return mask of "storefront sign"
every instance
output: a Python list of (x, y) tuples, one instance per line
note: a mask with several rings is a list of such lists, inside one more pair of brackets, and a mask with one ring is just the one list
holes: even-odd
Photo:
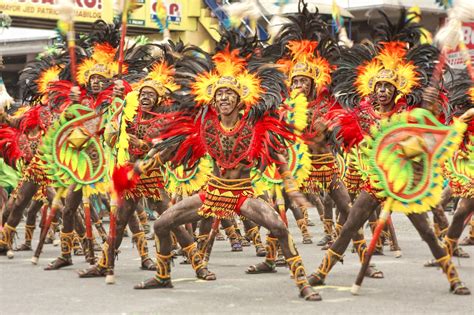
[[(470, 58), (472, 64), (474, 64), (474, 22), (464, 22), (462, 28), (463, 36), (463, 40)], [(459, 48), (449, 52), (448, 55), (448, 62), (451, 67), (455, 69), (464, 69), (466, 66), (464, 57), (462, 53)]]

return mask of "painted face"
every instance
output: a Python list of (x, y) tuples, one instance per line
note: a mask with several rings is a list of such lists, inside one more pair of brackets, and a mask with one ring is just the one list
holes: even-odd
[(95, 94), (100, 93), (103, 89), (103, 85), (105, 78), (104, 76), (96, 74), (94, 74), (90, 76), (89, 81), (91, 91)]
[(381, 81), (376, 83), (375, 88), (375, 95), (376, 101), (379, 105), (383, 107), (388, 105), (393, 101), (396, 94), (396, 90), (395, 86), (388, 82)]
[(298, 89), (307, 97), (309, 98), (312, 91), (312, 79), (308, 77), (299, 75), (292, 78), (291, 89), (291, 91)]
[(146, 87), (146, 86), (141, 89), (139, 96), (139, 101), (141, 109), (147, 111), (151, 111), (153, 107), (157, 104), (158, 96), (157, 92), (152, 88), (150, 87)]
[(226, 116), (232, 114), (237, 107), (239, 102), (239, 97), (236, 92), (229, 88), (219, 88), (215, 94), (215, 105), (219, 113), (220, 114)]

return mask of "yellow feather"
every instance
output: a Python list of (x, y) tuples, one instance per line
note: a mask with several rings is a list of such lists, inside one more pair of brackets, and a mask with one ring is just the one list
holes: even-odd
[(124, 103), (120, 128), (120, 135), (116, 146), (117, 150), (117, 165), (121, 166), (125, 164), (129, 159), (129, 154), (128, 150), (129, 146), (129, 137), (126, 130), (127, 126), (127, 123), (133, 121), (137, 112), (139, 104), (138, 99), (139, 91), (133, 91), (126, 96)]

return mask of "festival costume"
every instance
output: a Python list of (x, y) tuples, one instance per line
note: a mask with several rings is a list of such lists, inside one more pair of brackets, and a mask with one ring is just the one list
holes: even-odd
[[(292, 206), (287, 203), (284, 192), (284, 177), (279, 173), (275, 163), (266, 167), (264, 171), (260, 172), (258, 170), (254, 170), (256, 177), (253, 183), (257, 195), (266, 197), (270, 199), (284, 221), (286, 221), (286, 209)], [(288, 148), (285, 155), (291, 176), (297, 181), (298, 187), (302, 187), (308, 179), (310, 173), (311, 165), (310, 155), (306, 144), (301, 140)], [(286, 99), (282, 106), (282, 110), (287, 113), (285, 117), (287, 123), (295, 126), (296, 130), (302, 131), (306, 125), (306, 110), (307, 101), (304, 95), (295, 91), (290, 97)], [(308, 230), (306, 218), (301, 210), (294, 213), (297, 225), (302, 234), (303, 240), (303, 244), (312, 244), (312, 238)], [(303, 208), (305, 211), (307, 216), (307, 209)]]
[[(194, 103), (186, 104), (184, 99), (180, 99), (182, 111), (174, 114), (174, 118), (159, 137), (164, 140), (155, 146), (158, 151), (167, 148), (178, 137), (180, 143), (169, 160), (175, 165), (193, 166), (207, 153), (214, 161), (214, 175), (210, 177), (206, 187), (199, 196), (203, 203), (196, 213), (204, 217), (229, 218), (235, 215), (242, 215), (240, 208), (245, 201), (254, 196), (250, 177), (246, 177), (228, 179), (223, 176), (227, 171), (239, 167), (250, 167), (258, 161), (259, 165), (275, 162), (274, 153), (285, 149), (284, 139), (294, 140), (294, 135), (269, 110), (276, 107), (281, 99), (280, 93), (284, 91), (280, 75), (276, 70), (259, 68), (263, 63), (249, 61), (248, 66), (246, 60), (238, 55), (240, 51), (227, 48), (213, 56), (211, 63), (193, 56), (183, 62), (183, 69), (177, 68), (177, 78), (183, 78), (178, 81), (185, 91), (190, 91), (199, 107), (194, 109)], [(232, 129), (225, 128), (220, 121), (216, 108), (212, 105), (216, 92), (222, 88), (230, 89), (238, 95), (243, 106), (241, 117)], [(135, 287), (140, 289), (172, 286), (169, 274), (157, 273), (154, 278)], [(297, 275), (297, 284), (306, 298), (312, 297), (315, 293), (306, 287), (307, 283), (300, 259), (294, 259), (298, 261)], [(190, 260), (199, 277), (201, 270), (207, 270), (200, 253), (196, 253)], [(165, 270), (169, 270), (169, 261), (166, 260), (170, 249), (161, 246), (156, 259), (161, 260)], [(188, 75), (180, 77), (181, 74), (197, 72), (199, 73), (193, 81)], [(155, 223), (157, 230), (161, 227), (163, 216)], [(165, 232), (158, 234), (159, 238), (165, 237)], [(174, 207), (180, 206), (179, 201)], [(158, 162), (162, 160), (158, 156)], [(189, 109), (185, 110), (187, 104)]]
[[(63, 112), (60, 118), (48, 132), (44, 143), (41, 149), (42, 158), (45, 163), (45, 171), (60, 193), (65, 194), (66, 202), (63, 214), (63, 226), (62, 233), (68, 235), (72, 232), (74, 215), (81, 201), (84, 206), (87, 240), (87, 248), (86, 255), (89, 262), (94, 263), (93, 244), (93, 238), (91, 229), (90, 206), (90, 196), (100, 193), (104, 194), (108, 192), (107, 172), (109, 168), (108, 151), (103, 144), (103, 133), (106, 125), (113, 113), (121, 104), (122, 100), (113, 96), (113, 86), (109, 86), (96, 95), (89, 93), (90, 78), (95, 74), (103, 79), (110, 79), (118, 73), (119, 65), (115, 60), (115, 53), (113, 32), (109, 32), (107, 24), (103, 29), (98, 30), (94, 28), (89, 37), (92, 43), (89, 55), (83, 56), (77, 68), (77, 77), (73, 78), (80, 86), (79, 99), (70, 99), (70, 92), (75, 83), (68, 81), (58, 81), (50, 88), (55, 92), (53, 96), (57, 102), (61, 100), (65, 104), (69, 105)], [(72, 264), (70, 253), (62, 251), (62, 255), (45, 269), (57, 269), (63, 266)], [(123, 64), (123, 73), (133, 74), (137, 71), (130, 66)], [(124, 80), (124, 95), (131, 90)], [(72, 243), (62, 248), (72, 247)], [(64, 240), (72, 242), (71, 237)], [(108, 34), (112, 38), (107, 38), (104, 34)]]
[[(135, 91), (128, 94), (122, 106), (113, 113), (111, 120), (105, 131), (107, 144), (117, 149), (117, 166), (126, 168), (137, 159), (144, 157), (151, 146), (151, 139), (158, 137), (158, 127), (161, 121), (156, 112), (146, 112), (139, 106), (139, 93), (145, 87), (153, 89), (156, 93), (158, 106), (167, 106), (166, 95), (177, 88), (172, 79), (172, 68), (162, 61), (157, 63), (152, 67), (148, 76), (138, 83)], [(119, 236), (115, 244), (115, 250), (110, 250), (110, 242), (103, 248), (100, 260), (97, 265), (87, 270), (80, 271), (80, 277), (104, 276), (106, 273), (113, 274), (113, 261), (115, 257), (115, 253), (121, 242), (125, 227), (136, 209), (136, 205), (143, 197), (151, 201), (161, 201), (163, 190), (163, 176), (162, 169), (158, 166), (149, 169), (138, 178), (135, 186), (122, 192), (120, 197), (124, 200), (116, 209), (118, 214), (117, 231)], [(133, 238), (142, 259), (142, 269), (155, 270), (154, 265), (148, 255), (148, 250), (144, 231), (139, 231), (133, 234)], [(130, 136), (134, 136), (139, 141), (138, 145), (129, 143)], [(126, 205), (131, 203), (135, 206), (130, 211), (126, 209)], [(152, 118), (144, 118), (146, 114)]]
[[(317, 271), (310, 276), (310, 283), (321, 284), (335, 263), (340, 260), (352, 233), (364, 224), (360, 216), (367, 216), (365, 208), (369, 207), (371, 213), (380, 203), (385, 202), (385, 209), (406, 213), (419, 230), (423, 230), (423, 238), (429, 245), (447, 275), (452, 291), (462, 293), (465, 288), (460, 282), (448, 252), (437, 244), (433, 233), (426, 224), (426, 217), (421, 215), (439, 202), (442, 188), (442, 177), (435, 175), (440, 172), (441, 164), (459, 143), (465, 125), (456, 121), (452, 127), (443, 126), (428, 110), (418, 109), (396, 113), (404, 105), (418, 106), (421, 102), (421, 90), (417, 87), (426, 85), (431, 69), (425, 62), (436, 60), (438, 53), (433, 46), (416, 44), (419, 37), (417, 26), (410, 25), (398, 26), (399, 33), (389, 33), (390, 28), (382, 25), (378, 30), (384, 30), (379, 35), (384, 38), (384, 43), (374, 47), (362, 45), (356, 45), (347, 51), (334, 75), (336, 83), (335, 90), (341, 103), (350, 106), (359, 102), (359, 98), (371, 96), (377, 82), (388, 82), (396, 88), (395, 105), (389, 113), (385, 113), (380, 119), (368, 124), (370, 130), (364, 129), (364, 120), (358, 118), (356, 114), (363, 111), (342, 111), (335, 119), (341, 128), (340, 135), (345, 143), (350, 145), (365, 140), (359, 145), (360, 155), (358, 166), (364, 177), (364, 189), (357, 199), (346, 224), (342, 229), (341, 234), (326, 255)], [(393, 36), (398, 40), (404, 39), (408, 42), (394, 41)], [(428, 145), (426, 138), (433, 139)], [(363, 203), (370, 199), (370, 204)]]
[[(340, 106), (328, 89), (331, 82), (331, 74), (334, 68), (333, 63), (339, 53), (339, 49), (335, 40), (331, 35), (327, 25), (317, 13), (310, 13), (304, 4), (297, 14), (290, 18), (290, 23), (284, 25), (276, 37), (275, 41), (281, 50), (286, 49), (288, 54), (277, 62), (283, 65), (288, 75), (288, 86), (292, 85), (295, 77), (303, 76), (312, 79), (310, 94), (315, 99), (309, 102), (306, 117), (306, 126), (301, 133), (301, 137), (309, 147), (311, 162), (310, 175), (303, 188), (306, 193), (318, 196), (322, 192), (328, 193), (335, 202), (340, 213), (338, 220), (339, 227), (343, 225), (348, 215), (351, 199), (341, 179), (343, 175), (340, 170), (344, 168), (343, 162), (338, 163), (337, 158), (330, 147), (330, 135), (324, 126), (329, 122), (324, 119), (326, 115), (340, 108)], [(354, 236), (354, 241), (360, 241), (364, 239), (362, 232)], [(374, 276), (378, 272), (371, 270)]]
[[(470, 258), (468, 254), (458, 247), (458, 240), (462, 233), (465, 222), (473, 212), (474, 186), (474, 122), (472, 119), (468, 124), (462, 144), (444, 164), (444, 174), (449, 181), (449, 185), (451, 189), (452, 196), (460, 198), (452, 223), (443, 239), (444, 244), (447, 248), (450, 255), (459, 257)], [(468, 110), (472, 110), (474, 102), (474, 87), (472, 82), (472, 78), (466, 78), (462, 77), (452, 83), (449, 89), (448, 99), (454, 116), (458, 117)], [(472, 232), (472, 217), (470, 221), (471, 227), (470, 235), (466, 237), (468, 245)]]
[[(23, 212), (30, 200), (37, 201), (47, 207), (50, 201), (47, 199), (46, 188), (51, 184), (42, 168), (42, 162), (38, 153), (38, 149), (46, 132), (58, 114), (60, 110), (46, 100), (49, 85), (58, 78), (61, 68), (55, 62), (61, 62), (51, 57), (44, 57), (29, 64), (22, 72), (20, 79), (26, 83), (25, 99), (34, 105), (18, 112), (12, 118), (5, 115), (0, 120), (7, 124), (0, 127), (0, 135), (2, 139), (0, 143), (0, 154), (11, 167), (21, 169), (22, 176), (9, 202), (10, 207), (5, 212), (10, 214), (6, 221), (10, 226), (16, 228)], [(0, 237), (0, 251), (12, 248), (12, 237), (4, 235)], [(26, 239), (32, 236), (32, 226), (26, 229)]]

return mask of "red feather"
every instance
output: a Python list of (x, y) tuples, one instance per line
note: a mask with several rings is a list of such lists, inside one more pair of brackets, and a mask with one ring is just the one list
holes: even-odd
[(3, 127), (0, 127), (0, 154), (8, 165), (15, 168), (17, 161), (24, 157), (24, 155), (20, 147), (19, 143), (20, 137), (22, 134), (18, 129), (10, 127), (4, 125)]
[(20, 130), (24, 133), (36, 127), (40, 128), (45, 132), (51, 123), (52, 116), (48, 109), (44, 106), (38, 105), (28, 110), (23, 115), (20, 124)]
[(280, 153), (287, 149), (286, 141), (291, 143), (296, 140), (296, 136), (291, 131), (288, 124), (287, 124), (282, 120), (269, 116), (267, 113), (263, 118), (256, 122), (254, 129), (254, 136), (253, 141), (251, 144), (250, 157), (251, 161), (256, 159), (260, 161), (262, 165), (267, 165), (273, 163), (279, 163), (281, 162), (272, 158), (272, 152)]
[[(207, 151), (207, 146), (203, 139), (202, 130), (202, 116), (196, 117), (175, 113), (161, 115), (168, 124), (161, 131), (159, 139), (165, 140), (177, 136), (185, 136), (184, 140), (179, 146), (171, 159), (172, 164), (179, 165), (185, 163), (189, 166), (194, 165)], [(290, 126), (280, 119), (272, 117), (267, 114), (254, 125), (254, 135), (249, 154), (250, 160), (260, 160), (262, 164), (280, 163), (271, 156), (272, 151), (283, 152), (287, 147), (284, 140), (292, 142), (297, 138), (290, 130)], [(216, 115), (214, 111), (209, 111), (204, 120), (212, 119), (212, 115)], [(247, 117), (242, 118), (247, 120)]]
[[(56, 81), (51, 83), (48, 90), (48, 102), (59, 108), (61, 112), (69, 106), (74, 103), (70, 97), (71, 92), (71, 88), (75, 86), (73, 82), (64, 80), (59, 80), (61, 81)], [(81, 104), (84, 99), (88, 98), (87, 95), (86, 90), (80, 87), (80, 96)]]
[(328, 112), (325, 117), (328, 123), (328, 127), (331, 129), (337, 130), (337, 138), (342, 141), (344, 150), (349, 151), (363, 140), (365, 134), (367, 134), (370, 130), (364, 130), (361, 125), (362, 119), (368, 125), (375, 121), (377, 114), (373, 111), (371, 103), (365, 101), (361, 101), (360, 105), (351, 111), (346, 109), (341, 108)]
[(112, 178), (114, 190), (117, 195), (119, 201), (123, 200), (123, 195), (125, 191), (133, 189), (136, 185), (139, 179), (139, 175), (133, 171), (133, 164), (125, 164), (127, 165), (115, 167), (113, 173)]
[[(100, 92), (92, 106), (94, 109), (104, 104), (109, 105), (113, 98), (113, 92), (114, 84), (112, 84), (106, 89), (101, 92)], [(124, 97), (130, 92), (132, 91), (132, 86), (131, 88), (130, 84), (125, 81), (122, 80), (122, 81), (124, 85)]]
[[(201, 136), (201, 116), (195, 117), (197, 118), (178, 113), (162, 114), (164, 118), (163, 121), (167, 122), (167, 126), (162, 129), (160, 133), (159, 139), (165, 140), (177, 136), (183, 136), (185, 137), (184, 141), (180, 144), (171, 160), (170, 160), (174, 165), (187, 164), (187, 166), (192, 166), (202, 157), (207, 153), (206, 146)], [(190, 152), (191, 156), (187, 156)]]

